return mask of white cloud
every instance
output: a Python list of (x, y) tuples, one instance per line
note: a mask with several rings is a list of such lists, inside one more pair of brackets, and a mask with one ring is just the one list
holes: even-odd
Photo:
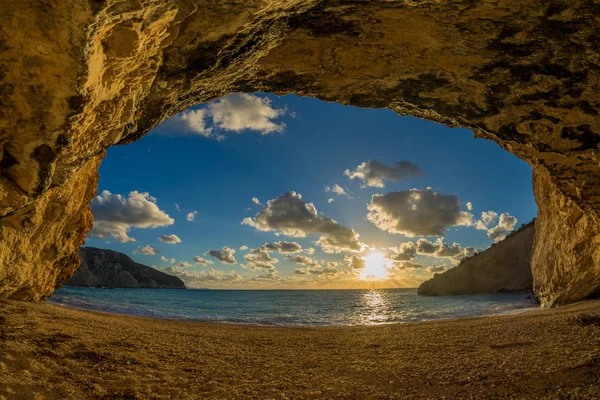
[(193, 221), (195, 220), (195, 216), (199, 213), (196, 211), (195, 211), (188, 213), (186, 216), (186, 220), (189, 221)]
[(433, 265), (435, 266), (430, 266), (426, 268), (426, 272), (429, 273), (441, 273), (445, 271), (446, 269), (446, 267), (442, 266), (437, 266)]
[(193, 265), (185, 261), (178, 263), (178, 267), (183, 268), (187, 268), (192, 266)]
[(159, 238), (160, 241), (164, 243), (170, 244), (174, 244), (181, 243), (181, 239), (176, 235), (174, 234), (167, 234), (169, 235), (164, 235), (160, 237)]
[(176, 259), (175, 258), (171, 258), (170, 261), (171, 264), (175, 264), (176, 263)]
[(443, 242), (442, 238), (438, 238), (436, 241), (432, 242), (424, 238), (422, 238), (416, 241), (416, 253), (423, 255), (427, 255), (438, 258), (444, 258), (449, 259), (452, 263), (457, 264), (464, 258), (472, 256), (476, 251), (474, 247), (463, 247), (458, 243), (454, 243), (450, 246)]
[(168, 262), (168, 259), (164, 256), (162, 256), (160, 257), (161, 261), (166, 262)]
[(300, 244), (296, 242), (279, 241), (272, 243), (266, 243), (258, 248), (252, 251), (263, 251), (270, 252), (277, 251), (282, 254), (291, 253), (297, 253), (302, 251), (302, 248)]
[(363, 246), (359, 239), (359, 235), (353, 230), (343, 226), (329, 217), (319, 217), (315, 206), (311, 203), (304, 203), (301, 195), (294, 192), (288, 192), (276, 198), (267, 202), (267, 207), (256, 214), (254, 218), (245, 218), (241, 223), (251, 226), (260, 231), (277, 231), (282, 234), (294, 237), (307, 237), (305, 235), (323, 233), (316, 243), (325, 251), (330, 253), (344, 251), (361, 251)]
[(92, 200), (91, 207), (94, 218), (94, 226), (88, 235), (95, 238), (106, 239), (111, 237), (123, 243), (136, 241), (128, 235), (129, 231), (133, 228), (154, 228), (172, 225), (175, 221), (157, 206), (156, 199), (145, 192), (141, 193), (137, 191), (133, 191), (129, 193), (128, 197), (124, 197), (118, 194), (112, 194), (110, 191), (104, 190)]
[(374, 194), (368, 208), (369, 212), (366, 218), (380, 229), (392, 233), (403, 234), (407, 236), (442, 236), (446, 229), (452, 226), (470, 226), (474, 224), (473, 215), (468, 212), (460, 211), (460, 201), (456, 195), (446, 195), (438, 193), (429, 188), (425, 190), (413, 189), (409, 191), (390, 192), (384, 195), (380, 194)]
[(193, 260), (193, 262), (202, 266), (207, 266), (205, 265), (213, 264), (213, 261), (209, 260), (206, 259), (199, 256), (195, 256)]
[(318, 268), (321, 266), (319, 262), (318, 261), (306, 256), (302, 255), (289, 255), (285, 257), (286, 259), (295, 263), (307, 266), (309, 268)]
[(498, 213), (497, 213), (493, 211), (489, 211), (485, 212), (481, 212), (481, 220), (482, 221), (484, 225), (488, 226), (494, 222), (498, 216)]
[(362, 187), (376, 187), (381, 188), (385, 187), (384, 181), (399, 182), (408, 178), (413, 178), (423, 175), (423, 171), (418, 166), (407, 161), (399, 161), (390, 166), (388, 166), (376, 160), (369, 160), (358, 165), (354, 171), (345, 170), (344, 174), (351, 179), (359, 179), (363, 181)]
[(416, 253), (417, 247), (415, 243), (411, 242), (405, 242), (398, 246), (389, 248), (390, 252), (387, 256), (387, 258), (393, 261), (406, 261), (411, 260), (416, 257)]
[(354, 270), (363, 269), (365, 266), (365, 261), (363, 258), (353, 255), (347, 255), (343, 257), (347, 265), (349, 269)]
[(332, 185), (334, 186), (330, 186), (325, 188), (325, 192), (331, 192), (336, 194), (340, 196), (344, 196), (349, 198), (353, 198), (352, 197), (346, 188), (344, 188), (337, 184)]
[(279, 260), (270, 256), (269, 251), (261, 247), (260, 248), (254, 249), (249, 253), (244, 256), (246, 263), (241, 265), (241, 267), (247, 269), (256, 271), (261, 270), (275, 270), (275, 264), (279, 262)]
[(220, 270), (216, 270), (210, 267), (203, 271), (194, 271), (184, 270), (178, 267), (166, 267), (164, 272), (178, 277), (183, 280), (187, 287), (197, 283), (204, 283), (208, 282), (215, 283), (231, 283), (243, 281), (245, 277), (234, 272), (226, 273)]
[(332, 198), (330, 198), (326, 201), (330, 204), (334, 202), (334, 199)]
[(229, 264), (236, 264), (237, 262), (234, 256), (235, 250), (225, 246), (220, 250), (210, 250), (204, 255), (214, 257), (222, 263)]
[(472, 211), (473, 209), (472, 203), (471, 202), (467, 202), (466, 205), (468, 211)]
[(257, 205), (262, 205), (260, 201), (257, 197), (253, 197), (252, 200), (253, 203)]
[(517, 218), (507, 213), (502, 213), (499, 218), (498, 224), (494, 227), (487, 231), (488, 237), (492, 239), (497, 242), (503, 240), (507, 234), (513, 231), (518, 221)]
[[(269, 99), (254, 94), (238, 93), (232, 93), (218, 100), (210, 102), (203, 108), (185, 111), (166, 120), (159, 129), (172, 134), (195, 134), (206, 137), (221, 140), (225, 138), (223, 132), (242, 132), (246, 130), (259, 132), (263, 135), (283, 132), (286, 127), (285, 123), (274, 121), (278, 118), (284, 116), (287, 112), (285, 108), (281, 109), (274, 107)], [(212, 120), (212, 127), (209, 121)]]
[(149, 245), (141, 247), (139, 245), (137, 249), (132, 252), (135, 254), (154, 255), (160, 252), (158, 248)]
[(314, 248), (308, 248), (304, 249), (304, 251), (305, 253), (310, 255), (314, 254), (315, 250)]
[(248, 250), (248, 246), (244, 245), (243, 245), (239, 247), (239, 250), (242, 251)]

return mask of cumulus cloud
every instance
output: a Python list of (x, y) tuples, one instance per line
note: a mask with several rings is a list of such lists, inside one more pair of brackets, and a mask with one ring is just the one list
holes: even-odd
[(318, 268), (321, 266), (319, 262), (309, 257), (302, 255), (289, 255), (285, 257), (288, 260), (298, 264), (307, 266), (309, 268)]
[[(254, 94), (238, 93), (232, 93), (218, 100), (210, 102), (203, 108), (185, 111), (166, 120), (160, 129), (173, 134), (194, 134), (219, 140), (225, 139), (223, 133), (228, 132), (234, 132), (238, 133), (247, 130), (259, 132), (263, 135), (282, 132), (287, 128), (284, 122), (276, 122), (276, 119), (286, 114), (286, 108), (275, 108), (269, 99)], [(212, 127), (209, 121), (212, 120)]]
[(305, 253), (310, 255), (314, 254), (315, 250), (314, 248), (308, 248), (304, 249), (304, 251)]
[(352, 229), (343, 226), (329, 217), (319, 217), (315, 206), (311, 203), (304, 202), (301, 195), (294, 192), (288, 192), (267, 202), (267, 207), (256, 214), (254, 218), (245, 218), (241, 223), (251, 226), (260, 231), (274, 231), (291, 237), (305, 237), (310, 234), (323, 234), (316, 243), (326, 252), (331, 253), (345, 251), (360, 251), (363, 246), (359, 239), (359, 235)]
[(406, 242), (394, 247), (387, 249), (390, 251), (387, 258), (393, 261), (406, 261), (411, 260), (416, 257), (416, 253), (417, 247), (415, 243), (411, 242)]
[(234, 256), (235, 250), (225, 246), (219, 250), (210, 250), (204, 255), (207, 256), (214, 257), (222, 263), (229, 264), (236, 264), (237, 262)]
[(248, 250), (248, 246), (244, 245), (243, 245), (239, 247), (239, 250), (242, 251)]
[(133, 191), (129, 193), (128, 197), (124, 197), (119, 194), (112, 194), (109, 190), (104, 190), (92, 200), (91, 207), (94, 218), (94, 225), (92, 229), (89, 233), (90, 237), (105, 239), (111, 237), (118, 241), (123, 243), (130, 242), (136, 242), (134, 238), (127, 235), (132, 228), (154, 228), (172, 225), (175, 221), (157, 206), (156, 199), (145, 192), (141, 193), (137, 191)]
[(438, 258), (447, 258), (455, 264), (459, 263), (464, 258), (472, 256), (475, 252), (475, 247), (463, 247), (458, 243), (454, 243), (450, 246), (447, 244), (440, 238), (433, 242), (423, 238), (416, 241), (416, 250), (418, 254), (427, 255)]
[(347, 264), (348, 268), (352, 270), (363, 269), (365, 266), (365, 262), (363, 258), (353, 255), (345, 255), (344, 260)]
[(435, 266), (430, 266), (426, 268), (426, 272), (429, 273), (440, 273), (445, 271), (446, 269), (446, 267), (442, 266), (437, 266), (433, 265)]
[(403, 261), (395, 263), (394, 263), (392, 267), (393, 270), (408, 270), (413, 271), (426, 268), (424, 265), (416, 263), (409, 261)]
[(472, 211), (473, 209), (472, 203), (471, 202), (467, 202), (466, 205), (468, 211)]
[(169, 235), (164, 235), (160, 237), (159, 238), (160, 241), (164, 243), (170, 244), (174, 244), (181, 243), (181, 239), (176, 235), (174, 234), (167, 234)]
[(325, 187), (325, 192), (330, 192), (340, 196), (344, 196), (349, 198), (353, 198), (352, 197), (346, 188), (344, 188), (337, 184), (335, 184), (332, 186)]
[(270, 248), (271, 244), (266, 244), (258, 248), (254, 249), (249, 253), (244, 256), (246, 263), (241, 265), (241, 267), (247, 269), (256, 271), (259, 270), (264, 270), (266, 271), (275, 269), (275, 264), (280, 261), (276, 258), (272, 258), (269, 252), (277, 250), (276, 248)]
[(158, 248), (149, 245), (141, 247), (139, 245), (137, 249), (132, 252), (135, 254), (154, 255), (160, 252)]
[(334, 199), (332, 198), (330, 198), (326, 201), (330, 204), (334, 202)]
[(482, 212), (481, 215), (481, 222), (486, 226), (492, 225), (491, 224), (495, 221), (499, 214), (493, 211), (488, 211), (486, 212)]
[(204, 258), (199, 256), (195, 256), (193, 260), (194, 262), (195, 263), (204, 266), (211, 264), (213, 264), (213, 262)]
[(295, 274), (304, 275), (308, 274), (308, 272), (306, 268), (297, 268), (294, 272)]
[(513, 231), (518, 221), (517, 218), (507, 213), (502, 213), (499, 218), (498, 224), (494, 227), (487, 231), (488, 237), (492, 239), (497, 242), (503, 240), (507, 234)]
[(371, 202), (367, 207), (369, 211), (367, 218), (380, 229), (387, 232), (403, 234), (407, 236), (442, 236), (446, 229), (452, 226), (470, 226), (474, 224), (472, 213), (460, 211), (460, 199), (455, 195), (446, 195), (438, 193), (429, 188), (425, 190), (414, 189), (407, 191), (390, 192), (384, 195), (378, 194), (373, 195)]
[(209, 282), (214, 283), (230, 283), (243, 281), (245, 277), (234, 272), (226, 273), (220, 270), (216, 270), (210, 267), (205, 271), (194, 271), (186, 270), (176, 266), (164, 268), (163, 271), (167, 273), (178, 277), (183, 280), (186, 285), (192, 285), (195, 283), (205, 283)]
[(253, 197), (252, 200), (253, 203), (257, 205), (262, 205), (260, 201), (257, 197)]
[(407, 161), (399, 161), (390, 166), (384, 164), (375, 160), (370, 160), (359, 164), (353, 172), (348, 169), (343, 173), (351, 179), (359, 179), (363, 182), (361, 187), (372, 187), (385, 188), (385, 180), (393, 182), (399, 182), (408, 178), (413, 178), (423, 175), (423, 171), (418, 166)]
[(282, 254), (289, 253), (294, 253), (301, 252), (302, 248), (300, 244), (296, 242), (278, 241), (273, 243), (267, 243), (252, 251), (265, 251), (270, 252), (277, 251)]
[(160, 257), (161, 261), (166, 262), (170, 261), (164, 256), (162, 256)]
[(178, 263), (178, 267), (183, 268), (187, 268), (192, 266), (193, 265), (185, 261)]
[(186, 220), (189, 221), (193, 221), (195, 220), (195, 216), (199, 213), (196, 211), (195, 211), (188, 213), (186, 216)]

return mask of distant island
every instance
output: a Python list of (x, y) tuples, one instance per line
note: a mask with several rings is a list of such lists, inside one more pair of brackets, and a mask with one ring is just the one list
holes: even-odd
[(184, 282), (177, 277), (165, 273), (145, 265), (134, 262), (131, 258), (124, 254), (115, 251), (90, 247), (82, 247), (79, 251), (79, 256), (81, 260), (81, 265), (75, 275), (65, 282), (64, 286), (122, 288), (150, 288), (173, 289), (186, 289)]
[(522, 225), (519, 229), (512, 232), (502, 241), (494, 244), (484, 251), (462, 260), (458, 266), (443, 273), (436, 274), (433, 278), (422, 283), (418, 289), (418, 294), (435, 296), (486, 293), (515, 292), (532, 290), (533, 280), (530, 261), (535, 231), (535, 219), (527, 224)]

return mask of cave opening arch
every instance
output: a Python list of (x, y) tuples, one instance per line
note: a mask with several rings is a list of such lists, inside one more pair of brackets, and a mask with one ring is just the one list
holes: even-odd
[(595, 39), (600, 24), (596, 7), (590, 1), (559, 5), (539, 1), (498, 3), (494, 2), (375, 1), (371, 2), (311, 1), (204, 3), (176, 0), (155, 4), (130, 0), (83, 3), (68, 1), (48, 10), (37, 4), (28, 4), (27, 17), (12, 4), (2, 4), (5, 21), (30, 26), (24, 36), (2, 31), (2, 109), (2, 132), (0, 232), (3, 239), (0, 261), (0, 296), (38, 301), (50, 295), (55, 285), (73, 272), (77, 264), (76, 250), (92, 223), (87, 205), (94, 193), (100, 154), (111, 144), (132, 142), (166, 118), (191, 106), (235, 92), (295, 93), (362, 107), (387, 108), (405, 114), (472, 129), (477, 136), (490, 139), (532, 165), (539, 214), (533, 262), (536, 293), (547, 307), (583, 299), (600, 287), (598, 221), (600, 168), (597, 161), (598, 131), (598, 53)]

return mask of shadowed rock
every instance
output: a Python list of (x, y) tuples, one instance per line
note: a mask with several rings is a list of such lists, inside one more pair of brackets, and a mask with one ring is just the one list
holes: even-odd
[(535, 228), (535, 222), (531, 221), (517, 232), (513, 233), (503, 240), (482, 252), (462, 261), (458, 266), (442, 273), (437, 274), (431, 279), (422, 283), (418, 289), (418, 294), (439, 296), (444, 295), (476, 294), (481, 293), (518, 292), (532, 290), (532, 284), (533, 278), (531, 269), (530, 260), (534, 240)]
[(82, 247), (79, 252), (81, 264), (76, 274), (63, 284), (67, 286), (95, 287), (99, 286), (113, 288), (154, 288), (185, 289), (184, 282), (176, 277), (135, 262), (124, 254), (114, 251), (89, 247)]

